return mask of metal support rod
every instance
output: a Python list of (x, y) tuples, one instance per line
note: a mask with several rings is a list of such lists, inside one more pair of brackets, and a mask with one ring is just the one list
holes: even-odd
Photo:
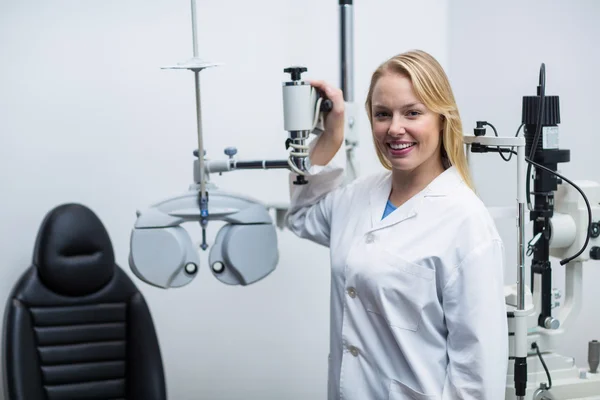
[[(196, 106), (197, 120), (197, 129), (198, 151), (199, 156), (198, 157), (200, 173), (204, 172), (204, 151), (203, 144), (202, 121), (201, 101), (200, 92), (200, 71), (196, 70), (194, 71), (195, 87)], [(200, 187), (201, 197), (204, 198), (206, 190), (205, 185), (205, 179), (201, 178)]]
[(346, 102), (354, 102), (354, 38), (353, 33), (354, 29), (353, 10), (353, 0), (339, 0), (340, 10), (340, 48), (341, 88)]
[(249, 169), (289, 169), (289, 165), (287, 160), (260, 160), (256, 161), (233, 161), (232, 169), (242, 170)]
[[(224, 160), (208, 160), (205, 164), (205, 175), (207, 176), (214, 173), (219, 173), (228, 172), (236, 170), (281, 169), (290, 169), (290, 167), (287, 159), (281, 160), (244, 160), (242, 161), (234, 159), (226, 159)], [(197, 184), (199, 180), (199, 176), (195, 172), (194, 179)]]
[(339, 0), (340, 24), (340, 74), (341, 88), (346, 106), (346, 124), (345, 128), (346, 164), (347, 169), (346, 180), (349, 182), (357, 178), (359, 172), (356, 163), (355, 149), (359, 142), (359, 138), (357, 125), (357, 110), (354, 103), (355, 99), (354, 76), (354, 17), (353, 0)]
[[(199, 164), (200, 174), (203, 174), (204, 170), (204, 155), (203, 140), (202, 123), (201, 100), (200, 69), (194, 69), (195, 89), (196, 108), (197, 118), (197, 141), (198, 139)], [(193, 49), (193, 57), (198, 58), (199, 54), (197, 36), (196, 0), (191, 0), (192, 37)], [(201, 198), (204, 199), (206, 191), (205, 180), (201, 178), (200, 186)]]
[(193, 55), (194, 57), (198, 57), (198, 52), (197, 33), (197, 29), (196, 8), (196, 0), (191, 0), (191, 10), (192, 16), (191, 14), (192, 22), (192, 35), (193, 51)]
[(515, 367), (514, 373), (515, 379), (515, 395), (518, 400), (523, 400), (526, 393), (528, 375), (527, 370), (527, 317), (525, 313), (525, 252), (526, 198), (526, 171), (525, 146), (517, 146), (517, 183), (518, 229), (517, 282), (517, 311), (515, 311)]
[[(206, 185), (203, 138), (202, 127), (201, 96), (200, 72), (202, 68), (194, 68), (195, 91), (197, 122), (198, 159), (199, 163), (200, 190), (199, 203), (201, 219), (200, 224), (202, 228), (202, 242), (200, 247), (205, 251), (208, 247), (206, 240), (206, 229), (208, 222), (208, 198), (206, 190)], [(191, 0), (192, 37), (193, 49), (193, 54), (194, 60), (198, 58), (199, 54), (197, 36), (196, 0)]]
[(525, 228), (526, 222), (525, 218), (526, 202), (526, 190), (525, 179), (529, 179), (525, 175), (526, 172), (525, 147), (519, 146), (517, 149), (517, 182), (518, 186), (517, 191), (518, 215), (518, 269), (517, 282), (518, 286), (517, 301), (517, 310), (525, 310), (525, 250)]

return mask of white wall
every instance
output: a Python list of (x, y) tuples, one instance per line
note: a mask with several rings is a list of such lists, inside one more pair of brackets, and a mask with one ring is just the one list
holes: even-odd
[[(118, 263), (127, 270), (128, 240), (137, 209), (185, 191), (192, 180), (192, 151), (196, 145), (195, 110), (192, 72), (163, 70), (159, 67), (187, 60), (192, 54), (189, 0), (140, 1), (8, 1), (0, 2), (0, 193), (0, 302), (4, 302), (13, 283), (30, 264), (34, 240), (42, 218), (52, 207), (65, 202), (80, 202), (92, 208), (104, 222), (112, 238)], [(182, 289), (165, 291), (154, 289), (136, 280), (151, 307), (163, 352), (170, 398), (179, 400), (206, 399), (317, 399), (325, 397), (329, 321), (329, 278), (327, 249), (297, 239), (285, 230), (279, 234), (281, 262), (271, 277), (250, 287), (228, 287), (215, 280), (204, 265), (195, 281)], [(339, 83), (338, 1), (309, 0), (301, 2), (288, 0), (228, 1), (198, 0), (199, 42), (202, 57), (226, 64), (202, 73), (202, 92), (205, 139), (209, 157), (221, 157), (224, 146), (237, 145), (240, 159), (283, 158), (286, 133), (282, 130), (281, 81), (287, 79), (282, 68), (296, 63), (309, 67), (308, 76)], [(425, 48), (447, 66), (447, 0), (421, 1), (375, 0), (355, 5), (356, 101), (363, 105), (370, 74), (383, 59), (410, 48)], [(287, 175), (284, 171), (237, 172), (214, 179), (220, 187), (240, 191), (264, 200), (287, 201)], [(362, 142), (358, 160), (364, 174), (379, 168), (362, 112)], [(209, 229), (209, 240), (217, 233), (218, 224)]]
[[(571, 162), (558, 166), (566, 177), (572, 180), (586, 179), (600, 182), (600, 170), (597, 166), (597, 125), (600, 59), (597, 42), (600, 37), (600, 2), (593, 0), (561, 1), (521, 1), (483, 2), (475, 0), (452, 0), (449, 9), (449, 72), (463, 118), (465, 132), (471, 134), (477, 120), (487, 120), (495, 125), (501, 136), (513, 136), (521, 122), (522, 97), (536, 94), (540, 64), (546, 63), (546, 95), (560, 95), (560, 148), (571, 149)], [(600, 279), (600, 265), (597, 261), (584, 264), (583, 309), (573, 327), (565, 336), (560, 350), (566, 355), (572, 355), (581, 367), (587, 367), (587, 344), (589, 340), (600, 339), (600, 315), (598, 311), (597, 286)], [(505, 163), (498, 154), (475, 156), (474, 171), (477, 185), (484, 200), (489, 205), (513, 205), (516, 198), (515, 175), (517, 162)], [(516, 260), (516, 235), (513, 221), (498, 221), (509, 248), (509, 260)], [(557, 261), (552, 263), (556, 288), (564, 288), (564, 269)], [(505, 271), (509, 283), (516, 282), (516, 267)], [(494, 135), (490, 128), (487, 135)]]

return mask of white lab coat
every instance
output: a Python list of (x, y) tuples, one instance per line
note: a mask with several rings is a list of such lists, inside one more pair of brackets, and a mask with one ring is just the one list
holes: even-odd
[(448, 168), (425, 189), (382, 220), (382, 216), (391, 190), (391, 172), (387, 171), (359, 178), (346, 186), (343, 182), (344, 168), (340, 151), (328, 166), (311, 166), (307, 185), (290, 184), (291, 204), (286, 220), (288, 228), (298, 236), (329, 247), (331, 259), (330, 349), (328, 379), (328, 400), (361, 400), (442, 399), (504, 400), (508, 361), (508, 331), (503, 286), (504, 247), (493, 220), (482, 202), (461, 179), (455, 167)]

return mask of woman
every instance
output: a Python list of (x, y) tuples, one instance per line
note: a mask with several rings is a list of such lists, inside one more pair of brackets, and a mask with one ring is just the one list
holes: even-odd
[(343, 175), (344, 103), (341, 91), (321, 81), (312, 81), (335, 105), (326, 120), (325, 132), (311, 146), (309, 184), (290, 185), (291, 202), (286, 224), (296, 235), (330, 247), (332, 269), (329, 380), (328, 398), (349, 400), (450, 399), (504, 400), (508, 358), (508, 332), (503, 287), (503, 243), (486, 208), (474, 192), (464, 153), (461, 121), (449, 82), (439, 63), (424, 51), (411, 51), (394, 57), (382, 64), (373, 74), (366, 103), (375, 149), (385, 170), (343, 185)]

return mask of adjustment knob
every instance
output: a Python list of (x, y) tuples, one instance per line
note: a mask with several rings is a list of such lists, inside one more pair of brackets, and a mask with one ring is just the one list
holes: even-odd
[(185, 265), (185, 272), (190, 275), (192, 275), (198, 272), (198, 268), (196, 264), (191, 262)]
[(301, 75), (302, 73), (307, 71), (307, 67), (294, 66), (296, 67), (289, 67), (284, 69), (284, 72), (289, 73), (291, 74), (291, 78), (293, 81), (297, 81), (301, 79)]
[(598, 367), (600, 363), (600, 342), (597, 340), (591, 340), (588, 345), (588, 361), (590, 368), (590, 372), (596, 374), (598, 371)]
[(221, 273), (223, 272), (225, 267), (223, 263), (221, 261), (217, 261), (212, 264), (212, 268), (215, 273)]
[(591, 223), (590, 234), (592, 238), (596, 238), (600, 236), (600, 223), (596, 222)]
[(477, 121), (476, 124), (476, 128), (474, 128), (474, 135), (477, 136), (483, 136), (486, 134), (486, 130), (485, 125), (482, 121)]
[(553, 293), (555, 299), (557, 299), (557, 300), (561, 298), (562, 296), (562, 295), (561, 291), (557, 289), (553, 289), (552, 293)]
[[(193, 155), (196, 157), (198, 157), (199, 151), (198, 153), (198, 149), (196, 149), (193, 151)], [(206, 156), (206, 151), (204, 148), (203, 153), (203, 155)]]
[(590, 258), (594, 260), (600, 260), (600, 247), (596, 246), (592, 246), (590, 250)]
[(547, 316), (544, 322), (544, 327), (547, 329), (555, 330), (559, 328), (560, 326), (560, 322), (556, 319), (552, 317), (549, 316), (548, 318)]
[(332, 110), (333, 108), (333, 104), (331, 100), (329, 99), (324, 99), (321, 104), (320, 109), (320, 111), (324, 112), (328, 112)]
[(234, 147), (227, 147), (226, 149), (225, 147), (224, 153), (231, 158), (236, 154), (237, 154), (237, 149)]

